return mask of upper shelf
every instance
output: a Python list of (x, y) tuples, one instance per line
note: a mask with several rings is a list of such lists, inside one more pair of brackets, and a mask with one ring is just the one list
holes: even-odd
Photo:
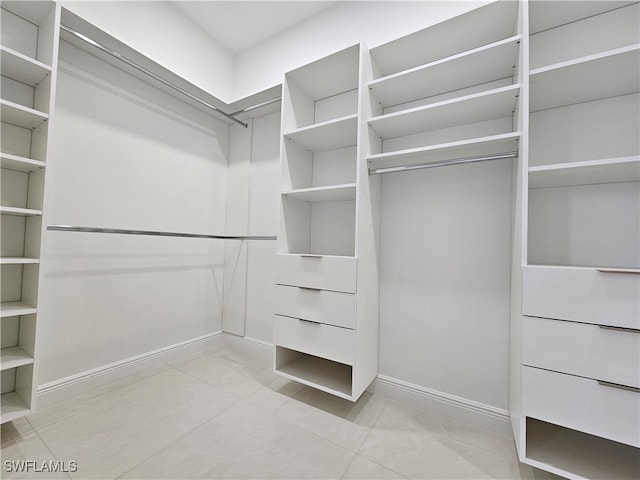
[(1, 168), (6, 169), (24, 172), (28, 173), (45, 167), (45, 162), (39, 160), (35, 160), (3, 152), (4, 153), (0, 153), (0, 164)]
[(640, 156), (626, 157), (548, 165), (529, 167), (529, 188), (557, 187), (621, 182), (640, 181)]
[[(499, 0), (471, 11), (372, 49), (371, 54), (377, 65), (381, 76), (386, 76), (407, 70), (417, 66), (426, 64), (511, 37), (516, 33), (516, 21), (518, 2)], [(464, 1), (458, 4), (464, 7)], [(461, 33), (452, 35), (452, 31)]]
[(438, 94), (513, 76), (521, 36), (518, 35), (424, 65), (372, 81), (368, 86), (371, 92), (383, 107), (395, 105), (416, 99), (430, 97)]
[(20, 82), (35, 87), (51, 73), (51, 67), (41, 62), (9, 48), (4, 46), (0, 46), (0, 61), (2, 65), (2, 74)]
[(337, 201), (354, 200), (356, 196), (356, 186), (355, 182), (350, 184), (347, 184), (307, 188), (282, 192), (283, 195), (309, 202), (318, 202)]
[(357, 130), (357, 114), (353, 114), (347, 116), (301, 128), (290, 132), (284, 133), (285, 137), (306, 149), (312, 152), (324, 151), (351, 146), (356, 144)]
[(530, 34), (534, 34), (541, 31), (567, 24), (596, 15), (635, 3), (635, 1), (615, 1), (611, 0), (597, 1), (537, 1), (529, 1)]
[(606, 52), (535, 69), (530, 72), (530, 111), (536, 111), (616, 96), (639, 92), (640, 77), (640, 43)]
[(303, 66), (286, 74), (288, 80), (292, 80), (314, 101), (322, 99), (341, 93), (358, 88), (359, 84), (359, 45), (355, 45), (346, 49)]
[(34, 129), (49, 118), (47, 114), (19, 104), (2, 99), (0, 99), (0, 117), (4, 123), (5, 122), (28, 129)]
[(495, 154), (517, 152), (520, 132), (511, 132), (503, 134), (465, 140), (430, 146), (371, 155), (367, 157), (368, 165), (370, 172), (380, 169), (429, 163), (434, 163), (466, 158), (491, 155)]
[(515, 108), (516, 100), (519, 93), (519, 85), (510, 85), (503, 87), (478, 93), (394, 113), (383, 115), (370, 119), (369, 124), (381, 138), (385, 139), (454, 126), (470, 124), (493, 119), (503, 118), (511, 115)]

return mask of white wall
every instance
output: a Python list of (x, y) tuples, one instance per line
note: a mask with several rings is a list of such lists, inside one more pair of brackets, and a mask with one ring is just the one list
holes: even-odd
[(234, 56), (187, 18), (169, 2), (157, 1), (86, 1), (66, 0), (57, 2), (64, 7), (147, 57), (209, 93), (228, 103), (234, 99)]
[[(179, 232), (221, 233), (225, 226), (227, 126), (62, 41), (56, 105), (47, 175), (46, 223)], [(223, 244), (220, 240), (187, 239), (47, 231), (44, 240), (43, 281), (40, 286), (39, 385), (44, 384), (221, 330)]]
[[(227, 230), (229, 235), (277, 236), (278, 226), (278, 204), (280, 188), (280, 166), (279, 155), (280, 111), (252, 119), (247, 119), (248, 129), (235, 125), (230, 128), (229, 178), (227, 204)], [(275, 240), (253, 240), (244, 242), (228, 241), (225, 252), (223, 331), (271, 344), (274, 303), (274, 267), (276, 244)]]
[(506, 409), (508, 400), (508, 374), (511, 232), (511, 164), (508, 159), (483, 163), (390, 174), (383, 176), (380, 265), (380, 373), (431, 389), (500, 408)]
[(408, 34), (477, 7), (488, 2), (487, 0), (468, 0), (438, 1), (428, 0), (426, 1), (342, 1), (299, 24), (262, 42), (258, 45), (237, 55), (235, 62), (235, 98), (242, 98), (281, 83), (285, 72), (362, 41), (371, 48)]
[(283, 73), (333, 52), (363, 41), (371, 48), (487, 3), (490, 0), (360, 1), (341, 1), (307, 20), (288, 29), (235, 56), (219, 44), (168, 2), (154, 1), (106, 1), (62, 0), (61, 5), (109, 34), (223, 101), (230, 103), (282, 83)]

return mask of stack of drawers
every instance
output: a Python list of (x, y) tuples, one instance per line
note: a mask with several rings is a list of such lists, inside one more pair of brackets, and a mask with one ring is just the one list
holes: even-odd
[[(276, 347), (275, 371), (303, 383), (350, 398), (353, 371), (356, 361), (355, 349), (356, 341), (356, 258), (312, 255), (278, 255), (276, 262), (275, 313), (273, 339)], [(297, 375), (292, 375), (290, 368), (296, 361), (304, 363), (308, 372), (297, 371)], [(344, 378), (330, 378), (336, 376), (344, 375)], [(339, 383), (343, 386), (334, 391)]]
[(603, 269), (568, 267), (528, 266), (523, 269), (523, 312), (526, 316), (523, 322), (523, 405), (523, 415), (529, 417), (631, 446), (640, 447), (640, 277), (637, 273)]

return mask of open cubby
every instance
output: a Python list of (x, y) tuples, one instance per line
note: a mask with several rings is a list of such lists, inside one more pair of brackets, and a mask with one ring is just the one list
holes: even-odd
[(640, 477), (640, 462), (637, 448), (585, 433), (527, 417), (526, 422), (526, 460), (530, 465), (540, 467), (562, 476), (570, 478), (614, 478), (619, 480), (636, 479)]
[(275, 371), (283, 375), (310, 386), (317, 387), (341, 397), (348, 398), (352, 396), (353, 366), (340, 363), (276, 345), (275, 356)]

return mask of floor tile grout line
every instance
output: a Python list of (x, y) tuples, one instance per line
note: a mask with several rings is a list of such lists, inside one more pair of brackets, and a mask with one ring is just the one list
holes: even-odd
[[(57, 455), (53, 452), (51, 448), (44, 439), (43, 439), (38, 431), (31, 422), (30, 422), (28, 417), (24, 417), (27, 422), (31, 427), (35, 434), (40, 440), (47, 450), (56, 461), (60, 461)], [(67, 478), (71, 479), (72, 477), (66, 472), (64, 472)]]
[[(167, 372), (171, 366), (167, 363), (164, 364), (154, 367), (149, 367), (149, 370), (154, 370), (154, 373), (151, 373), (142, 377), (137, 381), (120, 385), (105, 393), (111, 394), (139, 382)], [(78, 395), (76, 399), (81, 396), (96, 392), (98, 390), (134, 377), (142, 373), (140, 372), (131, 374), (98, 387), (90, 389)], [(61, 405), (71, 399), (71, 397), (54, 402), (46, 406), (46, 408), (52, 408), (59, 404)], [(49, 428), (58, 423), (66, 420), (72, 417), (64, 417), (52, 423), (46, 425), (42, 428)], [(83, 410), (94, 407), (95, 403), (82, 407)], [(99, 395), (101, 402), (104, 395)], [(34, 425), (29, 421), (33, 428), (36, 429)]]
[(224, 393), (232, 396), (240, 401), (244, 401), (244, 399), (236, 394), (223, 389), (186, 371), (181, 369), (178, 367), (171, 365), (171, 369), (172, 368), (179, 372), (196, 380), (197, 380), (203, 384), (215, 389)]
[(221, 416), (227, 413), (232, 409), (238, 404), (222, 410), (210, 418), (206, 420), (202, 423), (194, 427), (184, 434), (177, 438), (172, 442), (159, 449), (144, 459), (115, 478), (115, 480), (120, 479), (125, 475), (150, 459), (155, 456), (175, 445), (175, 444), (189, 435), (202, 428), (209, 423)]

